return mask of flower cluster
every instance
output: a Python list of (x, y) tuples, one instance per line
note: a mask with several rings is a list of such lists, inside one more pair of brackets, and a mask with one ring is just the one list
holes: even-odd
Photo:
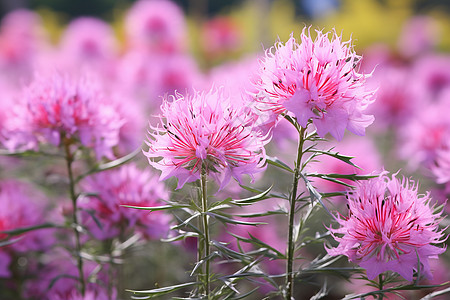
[[(199, 179), (203, 168), (208, 175), (217, 179), (221, 190), (229, 181), (233, 177), (240, 182), (243, 174), (251, 175), (261, 171), (265, 161), (265, 153), (264, 146), (268, 141), (253, 129), (254, 115), (238, 100), (227, 97), (221, 89), (213, 90), (208, 92), (196, 93), (191, 96), (176, 95), (165, 99), (161, 107), (162, 113), (161, 123), (163, 128), (154, 127), (147, 142), (149, 149), (145, 154), (149, 159), (151, 165), (162, 171), (161, 181), (173, 176), (178, 177), (178, 189), (186, 183)], [(152, 159), (152, 158), (163, 157), (158, 161)]]
[(91, 79), (86, 77), (75, 80), (57, 73), (50, 76), (40, 76), (33, 81), (24, 92), (25, 103), (20, 103), (21, 120), (24, 124), (24, 128), (16, 134), (12, 133), (9, 138), (13, 140), (17, 137), (21, 138), (24, 134), (30, 137), (26, 145), (22, 145), (18, 142), (5, 142), (17, 148), (37, 148), (39, 143), (47, 143), (57, 146), (61, 145), (63, 139), (69, 139), (79, 140), (82, 145), (94, 149), (98, 158), (104, 157), (113, 158), (112, 148), (118, 144), (120, 129), (124, 123), (119, 114), (117, 108), (112, 101), (104, 99), (100, 89)]
[[(0, 240), (6, 239), (9, 235), (2, 232), (38, 225), (40, 225), (45, 217), (46, 202), (44, 197), (35, 189), (30, 184), (15, 180), (2, 180), (0, 184)], [(10, 268), (10, 264), (17, 253), (26, 253), (27, 251), (46, 250), (51, 246), (54, 241), (52, 237), (52, 230), (46, 230), (40, 233), (36, 231), (22, 234), (10, 245), (0, 248), (0, 277), (8, 277), (12, 276)]]
[(301, 35), (301, 44), (297, 43), (293, 36), (284, 44), (280, 42), (266, 51), (265, 57), (261, 59), (259, 71), (254, 83), (259, 92), (255, 98), (261, 111), (268, 111), (277, 115), (287, 112), (293, 113), (302, 127), (306, 127), (308, 121), (312, 119), (318, 134), (322, 137), (329, 133), (338, 140), (341, 140), (346, 129), (358, 135), (364, 135), (366, 127), (374, 121), (373, 116), (365, 115), (364, 111), (373, 100), (374, 91), (367, 91), (364, 84), (367, 76), (357, 72), (361, 57), (354, 52), (351, 45), (351, 40), (343, 43), (335, 31), (331, 32), (332, 38), (328, 39), (330, 34), (317, 31), (317, 36), (314, 41), (305, 27)]
[(429, 195), (418, 195), (417, 186), (405, 178), (401, 181), (394, 176), (390, 178), (385, 174), (381, 174), (379, 177), (360, 183), (354, 191), (348, 193), (348, 199), (349, 213), (348, 217), (338, 217), (339, 229), (329, 228), (335, 239), (339, 244), (336, 248), (326, 249), (330, 255), (344, 255), (367, 270), (367, 277), (372, 280), (380, 273), (390, 270), (396, 272), (406, 279), (412, 282), (414, 270), (426, 277), (431, 278), (429, 260), (446, 251), (445, 247), (440, 248), (434, 245), (443, 242), (444, 231), (439, 229), (440, 213), (435, 213)]
[[(79, 206), (84, 212), (84, 224), (96, 238), (102, 240), (122, 236), (135, 230), (142, 233), (145, 238), (160, 238), (167, 235), (169, 228), (170, 216), (160, 212), (145, 212), (124, 207), (121, 205), (143, 206), (152, 207), (161, 205), (160, 200), (167, 200), (168, 194), (165, 188), (149, 170), (143, 171), (139, 169), (133, 164), (128, 164), (118, 169), (102, 172), (86, 178), (82, 184), (82, 189), (89, 194), (95, 194), (95, 196), (90, 196), (80, 199)], [(95, 215), (96, 221), (93, 219), (92, 214)], [(100, 222), (101, 228), (96, 222)]]

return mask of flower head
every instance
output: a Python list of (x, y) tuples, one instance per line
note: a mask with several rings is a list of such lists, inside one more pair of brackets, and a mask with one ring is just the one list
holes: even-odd
[(24, 117), (31, 131), (37, 140), (59, 146), (62, 138), (77, 139), (86, 147), (94, 148), (98, 158), (105, 156), (113, 159), (112, 147), (116, 146), (119, 140), (119, 131), (124, 122), (117, 111), (117, 107), (111, 101), (107, 101), (103, 96), (98, 86), (89, 78), (83, 78), (76, 80), (58, 74), (48, 77), (44, 76), (36, 78), (25, 91), (26, 110)]
[(373, 122), (373, 116), (366, 115), (362, 112), (373, 100), (373, 91), (366, 91), (364, 87), (366, 76), (357, 72), (357, 68), (362, 58), (352, 50), (351, 41), (343, 42), (334, 30), (330, 41), (329, 37), (330, 33), (323, 33), (317, 30), (317, 36), (314, 42), (305, 27), (301, 35), (301, 44), (297, 43), (293, 36), (284, 44), (280, 42), (266, 52), (266, 56), (261, 61), (261, 65), (258, 76), (255, 80), (255, 85), (259, 92), (256, 98), (260, 110), (274, 113), (276, 115), (287, 111), (293, 113), (302, 127), (306, 127), (307, 123), (311, 119), (321, 137), (325, 136), (328, 132), (338, 140), (341, 140), (346, 129), (358, 135), (364, 135), (366, 127)]
[(435, 258), (446, 250), (433, 245), (443, 242), (444, 232), (439, 230), (440, 213), (434, 213), (430, 201), (429, 195), (417, 195), (417, 185), (404, 178), (401, 182), (393, 175), (391, 179), (385, 174), (381, 174), (379, 177), (360, 183), (354, 192), (348, 192), (349, 216), (336, 219), (341, 227), (337, 229), (330, 228), (335, 240), (340, 243), (336, 248), (326, 249), (330, 255), (343, 255), (348, 256), (349, 260), (358, 264), (367, 270), (367, 277), (372, 280), (379, 274), (388, 270), (396, 272), (406, 279), (412, 282), (414, 270), (427, 277), (431, 277), (428, 259)]
[[(102, 240), (119, 236), (131, 232), (132, 228), (136, 231), (141, 232), (145, 238), (160, 238), (164, 236), (168, 233), (170, 220), (170, 216), (158, 211), (151, 212), (151, 213), (124, 207), (121, 205), (146, 206), (148, 207), (161, 205), (160, 200), (168, 197), (167, 192), (163, 184), (159, 183), (157, 178), (148, 170), (143, 171), (139, 169), (133, 164), (128, 164), (118, 169), (102, 172), (88, 178), (82, 182), (83, 191), (96, 193), (96, 197), (87, 197), (80, 199), (79, 206), (87, 213), (83, 215), (83, 221), (93, 235), (98, 239)], [(95, 215), (96, 220), (101, 223), (101, 228), (93, 218), (91, 212)]]
[[(145, 154), (149, 159), (151, 165), (162, 171), (161, 181), (173, 176), (178, 177), (178, 189), (188, 182), (199, 180), (202, 169), (221, 183), (221, 189), (227, 184), (232, 176), (240, 182), (243, 174), (251, 175), (261, 171), (265, 161), (265, 155), (264, 146), (266, 142), (252, 127), (254, 116), (242, 103), (235, 103), (233, 99), (225, 95), (221, 89), (213, 90), (206, 92), (198, 92), (193, 95), (184, 97), (178, 94), (170, 98), (166, 98), (161, 107), (163, 116), (165, 120), (161, 120), (163, 128), (153, 128), (154, 132), (150, 133), (150, 138), (148, 142), (149, 150)], [(158, 157), (163, 157), (158, 162), (150, 159)]]
[(141, 0), (136, 2), (127, 13), (125, 21), (125, 30), (127, 38), (131, 46), (135, 48), (141, 48), (153, 52), (170, 52), (178, 52), (184, 49), (185, 45), (185, 22), (184, 15), (180, 7), (171, 1), (165, 0)]

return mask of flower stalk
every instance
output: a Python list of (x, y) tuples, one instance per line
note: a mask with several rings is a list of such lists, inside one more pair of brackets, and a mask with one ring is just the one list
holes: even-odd
[(293, 298), (294, 282), (294, 274), (293, 269), (295, 246), (293, 234), (294, 234), (294, 229), (295, 213), (296, 203), (298, 184), (300, 178), (302, 155), (303, 157), (303, 144), (304, 146), (306, 128), (301, 127), (299, 134), (299, 140), (298, 144), (297, 157), (295, 165), (293, 181), (292, 190), (289, 201), (290, 203), (289, 216), (288, 243), (288, 247), (285, 284), (286, 290), (286, 299), (290, 300)]
[(72, 164), (74, 160), (73, 155), (70, 150), (70, 145), (71, 143), (69, 139), (64, 139), (64, 145), (66, 157), (66, 162), (69, 180), (69, 190), (70, 196), (72, 203), (72, 224), (75, 236), (75, 249), (77, 262), (77, 266), (79, 274), (80, 287), (80, 291), (83, 297), (85, 294), (85, 280), (83, 270), (83, 261), (81, 255), (81, 247), (79, 227), (78, 217), (77, 202), (77, 197), (75, 191), (75, 180), (74, 180)]
[(209, 299), (210, 281), (210, 264), (209, 260), (210, 252), (210, 247), (209, 228), (207, 210), (208, 209), (207, 202), (207, 178), (206, 167), (202, 165), (200, 185), (201, 183), (201, 193), (202, 225), (204, 237), (202, 242), (199, 238), (199, 243), (203, 242), (204, 255), (202, 259), (205, 259), (205, 266), (203, 274), (204, 278), (203, 277), (204, 292), (207, 299)]

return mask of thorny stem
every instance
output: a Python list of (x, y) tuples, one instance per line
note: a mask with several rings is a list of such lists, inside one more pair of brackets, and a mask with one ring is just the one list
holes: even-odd
[(83, 270), (83, 261), (81, 255), (81, 248), (79, 226), (77, 214), (77, 197), (75, 193), (75, 183), (73, 175), (72, 165), (73, 161), (73, 156), (70, 150), (70, 140), (65, 139), (64, 144), (66, 156), (66, 160), (69, 179), (69, 187), (70, 197), (72, 201), (72, 217), (73, 227), (75, 235), (75, 241), (77, 265), (79, 274), (79, 278), (81, 285), (81, 293), (83, 297), (85, 294), (85, 280)]
[(297, 193), (298, 183), (300, 176), (301, 162), (303, 154), (303, 147), (305, 139), (304, 136), (307, 129), (302, 127), (300, 130), (296, 164), (295, 165), (293, 181), (292, 190), (289, 201), (290, 201), (289, 220), (288, 245), (287, 261), (286, 272), (286, 278), (285, 282), (286, 286), (286, 299), (289, 300), (293, 299), (294, 281), (294, 277), (293, 268), (295, 244), (293, 238), (295, 213)]
[(209, 231), (207, 210), (207, 176), (205, 167), (203, 165), (201, 173), (201, 191), (202, 213), (202, 221), (204, 237), (203, 244), (204, 242), (204, 254), (203, 259), (205, 259), (204, 283), (204, 290), (206, 298), (209, 299), (210, 281), (210, 264), (209, 260), (210, 252), (210, 248)]

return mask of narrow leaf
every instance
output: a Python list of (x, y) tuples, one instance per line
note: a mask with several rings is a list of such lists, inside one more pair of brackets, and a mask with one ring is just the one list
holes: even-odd
[(40, 229), (51, 228), (56, 228), (60, 226), (50, 223), (46, 223), (42, 224), (33, 226), (19, 228), (15, 229), (7, 230), (0, 231), (2, 233), (10, 235), (8, 236), (13, 236), (22, 234), (27, 232), (36, 230)]
[(281, 161), (281, 160), (276, 157), (274, 157), (266, 156), (266, 161), (270, 164), (277, 167), (287, 171), (291, 173), (295, 173), (294, 172), (291, 167), (290, 167), (285, 163)]
[(230, 203), (235, 205), (240, 206), (250, 205), (255, 202), (259, 202), (258, 201), (270, 198), (271, 197), (267, 197), (272, 188), (272, 186), (266, 190), (258, 194), (247, 198), (241, 199), (235, 199), (230, 201)]
[(89, 175), (100, 172), (112, 169), (127, 163), (136, 157), (137, 154), (141, 152), (141, 148), (139, 146), (139, 148), (128, 154), (118, 159), (102, 164), (96, 166), (92, 169), (76, 178), (76, 182), (78, 182), (82, 179)]
[(333, 157), (342, 161), (350, 165), (359, 169), (361, 169), (360, 167), (355, 164), (350, 160), (354, 158), (355, 157), (340, 154), (339, 152), (334, 152), (321, 150), (315, 149), (311, 149), (310, 152), (320, 154), (327, 155)]
[(189, 207), (189, 205), (183, 204), (169, 204), (171, 205), (154, 206), (152, 207), (142, 206), (124, 205), (120, 205), (120, 206), (128, 208), (138, 209), (142, 210), (157, 211), (168, 210), (181, 208), (185, 208)]
[(184, 283), (182, 284), (159, 288), (148, 290), (127, 290), (125, 291), (131, 292), (135, 294), (157, 295), (159, 295), (166, 294), (185, 287), (196, 285), (199, 283), (195, 282), (187, 282), (189, 283)]
[(251, 222), (236, 220), (231, 218), (231, 217), (218, 214), (209, 212), (205, 214), (209, 215), (215, 218), (224, 223), (234, 224), (241, 225), (245, 225), (254, 226), (261, 225), (265, 225), (268, 223), (260, 222)]

